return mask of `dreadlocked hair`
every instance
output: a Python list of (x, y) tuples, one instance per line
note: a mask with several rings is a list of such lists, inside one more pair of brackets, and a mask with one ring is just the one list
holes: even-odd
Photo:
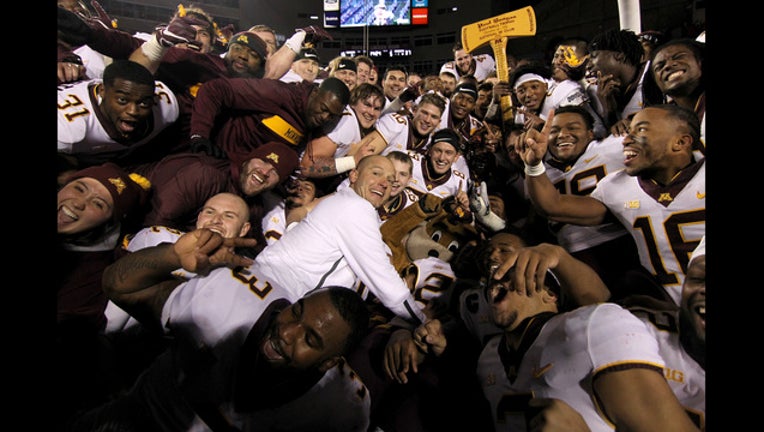
[(627, 62), (635, 66), (640, 65), (644, 50), (637, 35), (632, 30), (626, 30), (612, 29), (601, 33), (593, 37), (589, 44), (589, 51), (605, 50), (623, 53)]

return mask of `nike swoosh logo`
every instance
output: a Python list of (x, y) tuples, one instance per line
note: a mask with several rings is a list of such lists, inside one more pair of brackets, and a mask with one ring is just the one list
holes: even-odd
[(539, 369), (535, 368), (533, 368), (531, 372), (533, 377), (534, 378), (538, 378), (540, 377), (547, 372), (553, 367), (553, 363), (549, 363)]
[(704, 199), (706, 197), (706, 193), (696, 192), (696, 197), (699, 199)]
[(598, 156), (593, 156), (593, 157), (586, 159), (582, 160), (586, 163), (588, 163), (597, 157)]

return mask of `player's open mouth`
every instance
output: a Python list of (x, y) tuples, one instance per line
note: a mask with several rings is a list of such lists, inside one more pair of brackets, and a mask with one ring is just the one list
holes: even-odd
[(257, 173), (253, 173), (249, 176), (253, 179), (261, 184), (264, 183), (264, 179), (263, 179), (256, 174)]
[(286, 357), (282, 353), (281, 349), (276, 342), (269, 338), (269, 339), (264, 342), (262, 346), (262, 352), (268, 359), (272, 361), (278, 360), (282, 360)]
[(79, 216), (72, 211), (67, 207), (63, 205), (60, 209), (60, 212), (64, 214), (67, 217), (76, 222), (79, 218)]
[(120, 120), (119, 123), (120, 128), (119, 126), (120, 131), (124, 134), (127, 134), (132, 132), (135, 130), (137, 122), (133, 121)]
[(565, 142), (561, 143), (557, 143), (556, 146), (559, 149), (567, 148), (571, 148), (575, 145), (571, 142)]
[(638, 156), (638, 152), (635, 151), (630, 149), (624, 149), (623, 154), (626, 162), (632, 160)]

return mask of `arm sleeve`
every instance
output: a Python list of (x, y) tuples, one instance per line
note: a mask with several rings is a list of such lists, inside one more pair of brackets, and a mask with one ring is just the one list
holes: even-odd
[(343, 221), (336, 225), (340, 228), (336, 233), (342, 251), (350, 266), (358, 277), (383, 304), (394, 313), (407, 321), (419, 324), (425, 321), (425, 315), (416, 303), (410, 290), (393, 266), (388, 255), (389, 250), (383, 242), (375, 212), (371, 212), (359, 207), (371, 205), (365, 201), (343, 212)]
[(94, 50), (104, 55), (117, 59), (128, 59), (134, 50), (139, 48), (144, 41), (124, 31), (117, 29), (107, 29), (100, 26), (93, 26), (93, 36), (91, 40), (88, 44)]
[[(201, 87), (193, 104), (191, 123), (191, 135), (198, 135), (209, 138), (216, 118), (224, 108), (241, 110), (264, 111), (273, 109), (273, 100), (291, 100), (292, 94), (286, 94), (284, 87), (278, 87), (289, 85), (275, 80), (251, 78), (217, 78), (208, 81)], [(280, 89), (282, 90), (281, 99), (271, 96)]]
[(144, 219), (144, 226), (161, 225), (184, 230), (189, 228), (185, 224), (193, 219), (207, 198), (223, 190), (227, 174), (213, 167), (193, 162), (179, 169), (170, 166), (166, 167), (169, 171), (176, 173), (173, 177), (155, 188), (151, 201), (151, 209)]

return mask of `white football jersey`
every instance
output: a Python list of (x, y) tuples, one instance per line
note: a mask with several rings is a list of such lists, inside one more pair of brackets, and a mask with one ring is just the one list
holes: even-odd
[(337, 146), (334, 156), (336, 158), (342, 157), (347, 155), (350, 149), (351, 144), (357, 143), (362, 139), (359, 123), (355, 111), (349, 105), (346, 106), (338, 123), (332, 131), (327, 134), (327, 137), (333, 141)]
[(286, 217), (284, 201), (283, 200), (279, 203), (264, 216), (262, 222), (262, 229), (267, 245), (271, 245), (280, 239), (286, 231)]
[(380, 154), (386, 155), (393, 151), (397, 151), (406, 152), (410, 149), (415, 150), (421, 150), (426, 147), (429, 142), (431, 137), (429, 137), (422, 143), (418, 149), (413, 149), (409, 147), (409, 142), (411, 138), (410, 125), (410, 120), (407, 116), (396, 113), (390, 113), (382, 115), (377, 121), (376, 129), (384, 139), (387, 145), (385, 149)]
[(451, 166), (451, 170), (441, 178), (437, 179), (430, 179), (426, 172), (426, 156), (413, 151), (408, 151), (409, 155), (412, 159), (413, 163), (413, 171), (412, 176), (409, 182), (409, 187), (422, 193), (431, 193), (442, 198), (450, 196), (455, 196), (460, 190), (468, 191), (468, 186), (469, 172), (465, 173), (456, 169), (455, 164)]
[[(478, 362), (477, 373), (485, 395), (490, 405), (496, 431), (527, 431), (525, 414), (531, 397), (554, 398), (564, 400), (583, 417), (592, 432), (613, 432), (613, 425), (603, 418), (594, 401), (594, 396), (591, 391), (593, 378), (599, 371), (617, 364), (648, 365), (662, 369), (664, 365), (657, 342), (644, 323), (626, 310), (614, 303), (601, 303), (576, 309), (570, 312), (556, 315), (547, 321), (517, 365), (508, 358), (521, 353), (508, 353), (504, 334), (494, 336), (483, 349)], [(507, 370), (516, 371), (516, 377), (513, 382), (508, 378)]]
[(494, 323), (490, 304), (485, 295), (485, 288), (481, 285), (477, 287), (466, 289), (461, 292), (459, 299), (459, 314), (462, 321), (468, 331), (479, 341), (482, 347), (488, 339), (495, 335), (502, 333), (502, 329)]
[(418, 304), (423, 308), (433, 299), (449, 295), (456, 277), (449, 263), (435, 257), (427, 257), (415, 260), (411, 263), (409, 271), (415, 271), (414, 293), (414, 297)]
[(705, 160), (701, 160), (677, 175), (672, 183), (662, 187), (650, 181), (642, 180), (637, 176), (630, 176), (623, 170), (608, 175), (600, 181), (590, 195), (603, 203), (621, 222), (630, 232), (636, 242), (639, 253), (641, 264), (653, 274), (676, 303), (680, 303), (682, 285), (691, 254), (705, 233), (706, 220), (705, 203), (706, 192), (705, 179)]
[[(134, 252), (144, 248), (156, 246), (162, 243), (169, 243), (174, 244), (177, 240), (184, 232), (168, 227), (162, 226), (152, 226), (141, 229), (135, 234), (126, 236), (123, 242), (127, 242), (121, 247), (130, 252)], [(106, 334), (125, 331), (140, 325), (138, 321), (110, 300), (109, 301), (104, 312), (107, 322), (105, 329)], [(179, 268), (171, 273), (176, 277), (184, 280), (188, 280), (196, 275), (194, 272), (190, 272), (182, 268)]]
[[(485, 54), (478, 55), (472, 55), (475, 62), (475, 70), (474, 75), (479, 82), (488, 78), (491, 73), (496, 71), (496, 64), (494, 59), (491, 55)], [(443, 64), (439, 72), (447, 71), (453, 73), (456, 77), (458, 81), (461, 76), (456, 66), (454, 61), (450, 61)]]
[(701, 427), (705, 425), (705, 394), (706, 380), (705, 371), (685, 350), (680, 343), (679, 334), (679, 310), (658, 310), (652, 307), (631, 304), (627, 308), (630, 312), (642, 320), (658, 342), (660, 352), (665, 363), (664, 374), (673, 392), (694, 422)]
[(110, 136), (102, 124), (100, 114), (96, 108), (101, 101), (96, 91), (102, 83), (100, 79), (61, 85), (58, 88), (58, 152), (77, 155), (85, 155), (97, 161), (106, 162), (152, 140), (156, 136), (165, 128), (177, 120), (179, 115), (179, 107), (174, 93), (160, 81), (156, 81), (156, 93), (159, 102), (153, 107), (153, 119), (150, 123), (152, 128), (146, 136), (134, 143), (128, 144), (120, 143)]
[[(599, 181), (608, 174), (623, 169), (623, 137), (610, 135), (601, 141), (591, 141), (587, 147), (570, 168), (565, 171), (545, 162), (547, 170), (546, 174), (557, 190), (564, 194), (588, 196), (594, 189)], [(594, 226), (586, 226), (570, 224), (554, 225), (559, 245), (563, 247), (569, 252), (575, 252), (590, 248), (621, 236), (629, 234), (620, 223), (607, 223)]]

